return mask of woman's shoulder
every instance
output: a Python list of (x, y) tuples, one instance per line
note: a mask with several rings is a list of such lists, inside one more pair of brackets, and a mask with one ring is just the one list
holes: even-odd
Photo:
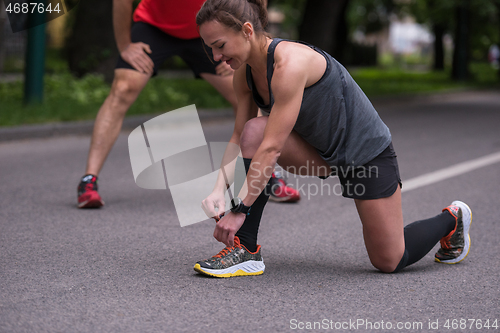
[(284, 40), (277, 44), (274, 53), (274, 58), (275, 64), (284, 64), (295, 67), (304, 68), (303, 65), (308, 63), (312, 59), (317, 58), (317, 52), (308, 46), (295, 41)]
[(312, 74), (314, 77), (317, 71), (320, 78), (326, 67), (325, 57), (307, 45), (293, 41), (282, 41), (275, 47), (274, 62), (275, 72), (292, 72), (298, 75), (304, 75), (309, 78)]

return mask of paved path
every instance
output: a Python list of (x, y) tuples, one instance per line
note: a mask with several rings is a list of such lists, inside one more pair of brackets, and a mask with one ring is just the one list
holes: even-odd
[[(327, 193), (312, 195), (320, 184), (318, 180), (291, 177), (289, 182), (303, 189), (303, 200), (298, 204), (269, 204), (264, 214), (259, 240), (267, 268), (263, 276), (226, 279), (207, 278), (196, 274), (192, 268), (196, 261), (217, 253), (222, 247), (211, 237), (214, 222), (208, 221), (183, 228), (179, 226), (169, 191), (142, 190), (135, 185), (128, 156), (127, 137), (125, 132), (119, 139), (102, 172), (100, 184), (106, 206), (99, 210), (79, 210), (75, 208), (77, 180), (83, 172), (89, 141), (89, 136), (72, 136), (4, 142), (0, 146), (0, 332), (266, 332), (305, 331), (308, 325), (320, 331), (336, 327), (348, 331), (396, 331), (423, 332), (437, 324), (440, 332), (461, 331), (477, 331), (474, 320), (500, 325), (499, 257), (500, 211), (499, 205), (500, 163), (494, 163), (454, 177), (408, 191), (402, 195), (405, 223), (435, 215), (455, 198), (466, 201), (474, 212), (471, 253), (462, 264), (449, 266), (433, 263), (434, 248), (424, 259), (396, 275), (380, 274), (370, 265), (363, 242), (360, 223), (352, 201)], [(500, 151), (500, 94), (490, 92), (441, 95), (437, 97), (376, 103), (380, 114), (391, 129), (403, 179), (407, 180)], [(227, 140), (231, 132), (231, 121), (204, 121), (204, 129), (208, 141)], [(328, 183), (332, 189), (337, 182), (332, 178)], [(485, 332), (499, 332), (492, 327)]]

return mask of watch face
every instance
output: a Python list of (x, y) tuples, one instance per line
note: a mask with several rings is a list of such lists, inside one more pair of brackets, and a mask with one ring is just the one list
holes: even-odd
[(244, 206), (241, 199), (237, 197), (231, 200), (231, 211), (234, 213), (238, 213), (242, 212), (243, 209), (244, 211)]
[(237, 197), (231, 200), (231, 208), (234, 209), (238, 207), (242, 201), (241, 200), (239, 197)]

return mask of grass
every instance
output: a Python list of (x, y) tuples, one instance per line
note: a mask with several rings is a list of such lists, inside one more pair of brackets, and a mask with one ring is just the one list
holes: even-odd
[[(59, 66), (56, 70), (45, 76), (44, 103), (37, 105), (23, 105), (23, 86), (21, 82), (0, 83), (0, 126), (13, 126), (29, 124), (68, 121), (93, 120), (99, 108), (111, 89), (100, 76), (88, 75), (81, 79), (74, 79), (63, 66)], [(455, 89), (500, 87), (496, 71), (487, 64), (472, 64), (471, 71), (474, 75), (474, 79), (466, 82), (453, 82), (447, 72), (407, 72), (395, 69), (385, 70), (377, 68), (352, 69), (350, 73), (369, 97), (405, 95), (445, 91)], [(208, 83), (202, 80), (184, 79), (169, 79), (158, 77), (151, 80), (129, 111), (127, 115), (152, 114), (161, 113), (195, 103), (198, 108), (226, 108), (231, 106)]]
[(488, 64), (479, 63), (475, 63), (471, 65), (471, 73), (473, 77), (470, 81), (454, 81), (450, 79), (450, 74), (448, 71), (436, 72), (412, 72), (395, 69), (382, 70), (377, 68), (365, 68), (352, 70), (351, 74), (358, 84), (369, 97), (406, 95), (441, 92), (462, 89), (481, 89), (500, 88), (500, 81), (497, 75), (497, 70), (492, 69)]
[[(102, 77), (94, 75), (88, 75), (78, 81), (67, 72), (44, 76), (44, 102), (41, 104), (23, 105), (23, 84), (20, 82), (0, 83), (0, 99), (1, 109), (9, 112), (0, 111), (0, 126), (12, 126), (30, 124), (67, 121), (89, 120), (94, 119), (99, 108), (109, 93), (111, 87), (103, 81)], [(128, 115), (155, 114), (194, 104), (199, 108), (215, 108), (230, 107), (229, 103), (211, 86), (203, 80), (183, 79), (167, 79), (158, 77), (150, 81), (137, 100), (129, 110)]]

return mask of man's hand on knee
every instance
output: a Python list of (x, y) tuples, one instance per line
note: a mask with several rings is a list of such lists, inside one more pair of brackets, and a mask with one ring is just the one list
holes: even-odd
[(128, 63), (133, 67), (140, 72), (147, 74), (152, 74), (154, 67), (154, 63), (148, 55), (152, 52), (149, 45), (141, 42), (129, 44), (121, 53), (121, 57)]

